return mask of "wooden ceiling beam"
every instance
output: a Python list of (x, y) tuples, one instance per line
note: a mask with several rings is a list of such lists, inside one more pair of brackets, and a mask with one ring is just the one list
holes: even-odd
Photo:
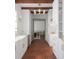
[(54, 0), (15, 0), (15, 3), (53, 3)]
[(21, 7), (22, 10), (27, 9), (31, 9), (29, 10), (33, 9), (31, 10), (35, 9), (39, 9), (43, 10), (44, 8), (44, 10), (48, 9), (52, 9), (52, 7)]

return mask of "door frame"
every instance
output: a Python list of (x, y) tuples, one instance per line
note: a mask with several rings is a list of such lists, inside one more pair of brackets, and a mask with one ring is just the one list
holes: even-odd
[(45, 23), (45, 34), (44, 32), (46, 38), (46, 19), (42, 19), (34, 18), (33, 21), (33, 28), (32, 26), (33, 30), (33, 34), (34, 32), (34, 21), (36, 20), (40, 21), (44, 21)]

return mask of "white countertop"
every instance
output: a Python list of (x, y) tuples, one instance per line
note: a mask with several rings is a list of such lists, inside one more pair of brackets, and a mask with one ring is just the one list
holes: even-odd
[(19, 35), (15, 37), (15, 42), (18, 42), (16, 41), (21, 40), (27, 36), (25, 35)]

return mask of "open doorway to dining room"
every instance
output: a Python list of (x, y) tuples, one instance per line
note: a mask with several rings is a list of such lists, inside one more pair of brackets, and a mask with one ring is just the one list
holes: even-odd
[(46, 20), (44, 19), (33, 19), (33, 32), (34, 38), (32, 39), (45, 39), (46, 27)]

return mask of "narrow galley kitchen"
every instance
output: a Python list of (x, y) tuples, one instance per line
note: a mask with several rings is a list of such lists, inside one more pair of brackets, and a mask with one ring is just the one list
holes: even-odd
[(15, 29), (15, 59), (63, 59), (63, 45), (62, 47), (63, 38), (59, 38), (59, 20), (58, 16), (59, 18), (58, 10), (59, 12), (58, 7), (58, 2), (59, 4), (58, 0), (15, 0), (15, 10), (16, 14)]

